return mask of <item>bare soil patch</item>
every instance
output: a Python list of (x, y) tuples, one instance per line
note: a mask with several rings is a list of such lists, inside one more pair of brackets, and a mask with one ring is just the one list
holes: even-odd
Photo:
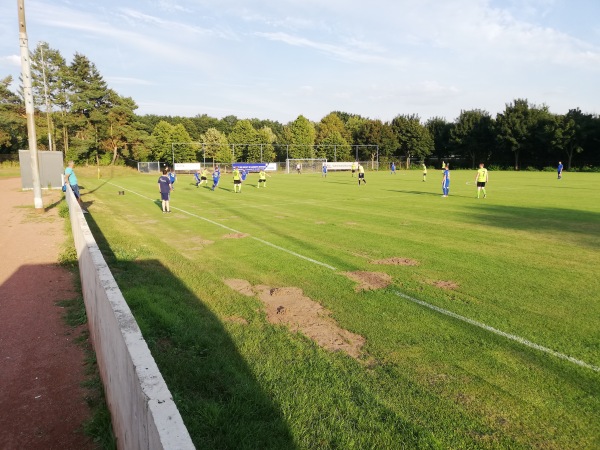
[(324, 221), (316, 221), (315, 224), (319, 225), (326, 224), (326, 222)]
[(225, 284), (234, 290), (246, 296), (254, 296), (255, 294), (251, 284), (247, 281), (242, 279), (227, 279), (223, 281)]
[(248, 237), (249, 235), (245, 233), (230, 233), (232, 234), (227, 234), (222, 237), (225, 239), (240, 239)]
[(436, 287), (447, 290), (453, 290), (458, 288), (459, 286), (456, 282), (450, 281), (436, 280), (438, 281), (434, 280), (432, 281), (428, 281), (428, 285), (429, 284)]
[(351, 222), (345, 222), (346, 225), (356, 225), (359, 223), (355, 222), (349, 221)]
[(301, 289), (293, 287), (284, 287), (274, 288), (263, 285), (253, 287), (245, 280), (232, 279), (234, 280), (224, 280), (226, 284), (244, 295), (257, 295), (264, 305), (269, 322), (287, 326), (290, 330), (301, 333), (313, 340), (320, 346), (330, 351), (342, 351), (354, 358), (358, 358), (365, 341), (363, 337), (342, 328), (331, 318), (331, 312), (318, 303), (305, 296)]
[(356, 291), (371, 290), (386, 288), (392, 282), (392, 278), (389, 274), (377, 272), (359, 271), (353, 272), (344, 272), (343, 275), (345, 275), (352, 280), (360, 283), (355, 288)]
[(382, 265), (390, 265), (411, 266), (415, 266), (419, 265), (419, 262), (413, 259), (408, 258), (396, 257), (391, 257), (385, 259), (375, 260), (371, 261), (371, 264)]

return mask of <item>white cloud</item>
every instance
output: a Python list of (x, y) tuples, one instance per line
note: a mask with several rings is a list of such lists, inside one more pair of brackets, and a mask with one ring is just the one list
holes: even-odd
[(122, 85), (130, 85), (149, 86), (153, 86), (158, 84), (154, 81), (143, 79), (130, 77), (108, 76), (106, 78), (107, 82)]
[(0, 64), (8, 66), (14, 66), (19, 67), (21, 64), (21, 59), (19, 55), (10, 55), (8, 56), (0, 57)]

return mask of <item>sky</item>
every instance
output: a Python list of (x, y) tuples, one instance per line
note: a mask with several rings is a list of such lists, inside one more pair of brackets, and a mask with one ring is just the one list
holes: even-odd
[[(552, 113), (561, 114), (578, 107), (585, 113), (600, 114), (600, 0), (166, 0), (107, 0), (97, 1), (55, 0), (24, 0), (30, 51), (43, 40), (70, 62), (76, 52), (87, 56), (96, 66), (110, 87), (121, 95), (134, 98), (140, 114), (225, 117), (270, 119), (286, 123), (302, 115), (315, 122), (335, 110), (390, 122), (398, 114), (418, 114), (423, 121), (436, 116), (453, 122), (462, 110), (483, 109), (494, 116), (515, 99), (524, 98), (534, 105), (547, 105)], [(17, 0), (0, 1), (0, 79), (10, 75), (19, 80), (20, 58)], [(18, 81), (11, 86), (16, 92)]]

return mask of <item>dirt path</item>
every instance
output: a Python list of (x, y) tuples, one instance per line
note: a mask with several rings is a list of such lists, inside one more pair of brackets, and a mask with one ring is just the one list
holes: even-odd
[[(95, 448), (79, 430), (90, 414), (84, 398), (86, 392), (81, 386), (84, 376), (84, 352), (74, 341), (79, 332), (66, 325), (62, 319), (63, 310), (55, 302), (75, 297), (72, 274), (57, 265), (60, 244), (65, 240), (63, 220), (59, 218), (56, 207), (42, 214), (35, 214), (33, 207), (33, 193), (20, 191), (20, 178), (0, 179), (2, 198), (0, 205), (0, 246), (2, 253), (0, 264), (0, 448), (4, 450), (21, 449), (80, 449)], [(60, 199), (60, 192), (44, 192), (44, 206), (48, 206)]]

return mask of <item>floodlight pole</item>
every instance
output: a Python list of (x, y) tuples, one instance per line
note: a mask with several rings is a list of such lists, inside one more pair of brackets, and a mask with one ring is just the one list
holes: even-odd
[(171, 143), (172, 151), (172, 168), (174, 169), (175, 160), (174, 153), (174, 143)]
[(53, 149), (51, 130), (50, 109), (50, 105), (48, 93), (47, 78), (46, 79), (45, 64), (43, 46), (43, 44), (40, 44), (41, 59), (42, 67), (42, 71), (44, 87), (44, 91), (46, 107), (46, 113), (48, 132), (48, 148), (51, 152)]
[(24, 0), (17, 0), (18, 4), (19, 33), (21, 56), (21, 62), (23, 86), (23, 92), (25, 104), (28, 134), (28, 140), (32, 173), (32, 180), (34, 196), (34, 205), (36, 212), (43, 212), (44, 208), (43, 204), (39, 171), (38, 155), (37, 150), (37, 138), (36, 134), (34, 113), (35, 113), (32, 90), (32, 82), (31, 75), (30, 58), (28, 46), (28, 40), (26, 28)]

